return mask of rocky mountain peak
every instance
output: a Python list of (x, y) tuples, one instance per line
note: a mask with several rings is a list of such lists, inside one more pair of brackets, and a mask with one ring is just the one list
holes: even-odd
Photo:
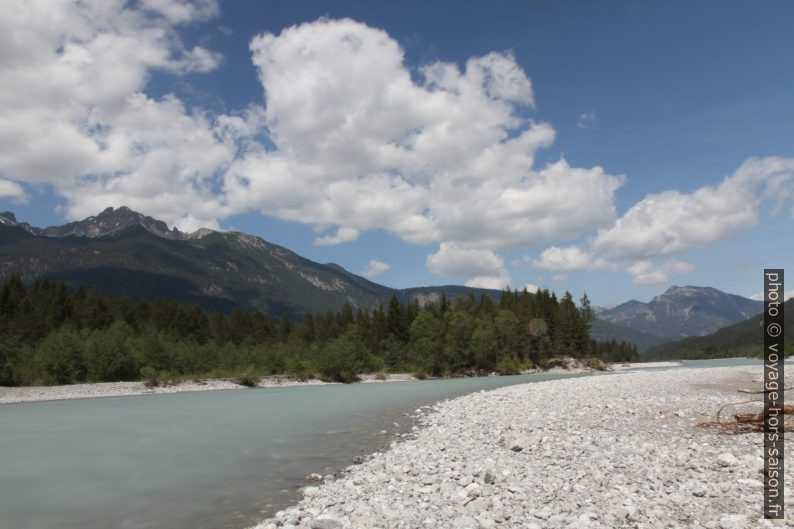
[(140, 227), (151, 233), (164, 238), (174, 240), (182, 240), (188, 236), (176, 229), (169, 229), (166, 223), (149, 216), (144, 215), (125, 206), (117, 208), (109, 207), (97, 215), (63, 225), (46, 228), (43, 232), (44, 236), (55, 237), (65, 237), (69, 236), (93, 238), (109, 238), (116, 237), (132, 229)]
[(189, 234), (187, 238), (190, 239), (200, 239), (205, 237), (211, 234), (216, 233), (216, 231), (209, 228), (199, 228), (199, 229)]
[(655, 298), (655, 299), (662, 298), (682, 298), (702, 296), (711, 296), (723, 294), (722, 292), (711, 287), (687, 286), (671, 286), (666, 291)]
[(7, 224), (11, 223), (15, 225), (17, 222), (16, 218), (14, 213), (8, 211), (6, 212), (0, 212), (0, 223), (5, 224)]
[(673, 339), (689, 336), (708, 334), (724, 326), (737, 323), (754, 315), (762, 310), (761, 303), (743, 297), (726, 293), (711, 287), (685, 286), (672, 286), (664, 292), (656, 296), (648, 304), (633, 300), (606, 311), (599, 312), (598, 317), (615, 324), (623, 325), (635, 330)]
[(16, 217), (14, 213), (8, 211), (6, 212), (0, 212), (0, 225), (12, 227), (21, 228), (31, 234), (36, 235), (41, 235), (42, 231), (40, 228), (36, 228), (25, 222), (18, 222)]

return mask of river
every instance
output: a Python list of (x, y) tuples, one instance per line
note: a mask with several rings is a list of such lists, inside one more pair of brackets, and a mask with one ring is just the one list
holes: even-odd
[[(350, 465), (354, 456), (382, 449), (399, 433), (407, 431), (412, 423), (409, 415), (418, 407), (467, 393), (509, 385), (581, 375), (543, 373), (508, 377), (482, 377), (425, 381), (255, 389), (27, 403), (0, 406), (0, 529), (242, 529), (283, 507), (295, 502), (306, 475), (313, 472), (324, 474)], [(687, 362), (692, 367), (760, 364), (744, 359)]]

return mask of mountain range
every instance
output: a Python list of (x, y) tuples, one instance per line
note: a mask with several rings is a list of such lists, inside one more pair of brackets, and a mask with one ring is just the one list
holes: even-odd
[[(713, 356), (725, 356), (726, 354), (746, 356), (757, 354), (763, 350), (763, 324), (764, 314), (760, 313), (742, 322), (724, 327), (710, 334), (703, 336), (693, 336), (655, 346), (644, 351), (642, 356), (649, 360), (667, 360), (675, 358), (701, 358)], [(794, 324), (794, 299), (789, 299), (783, 306), (784, 321), (783, 327), (793, 328)], [(793, 351), (791, 345), (787, 345), (786, 350), (790, 355)]]
[[(163, 297), (196, 304), (208, 310), (256, 309), (271, 315), (300, 319), (307, 314), (339, 309), (345, 301), (358, 308), (371, 308), (390, 299), (393, 294), (402, 302), (438, 302), (444, 294), (450, 299), (460, 295), (489, 296), (497, 302), (502, 291), (452, 285), (395, 289), (367, 280), (334, 263), (320, 264), (305, 258), (283, 247), (244, 233), (203, 228), (189, 234), (169, 228), (166, 223), (124, 207), (107, 209), (84, 220), (42, 229), (17, 220), (13, 212), (0, 213), (0, 280), (16, 273), (26, 282), (44, 278), (99, 290), (112, 295), (143, 299)], [(689, 286), (671, 288), (648, 303), (633, 300), (608, 310), (599, 310), (591, 334), (598, 341), (615, 339), (629, 341), (642, 350), (682, 337), (706, 335), (724, 326), (742, 321), (761, 311), (762, 303), (711, 288)]]
[(597, 317), (608, 322), (626, 327), (668, 341), (690, 336), (700, 336), (709, 334), (723, 327), (743, 321), (763, 311), (763, 302), (753, 300), (740, 296), (726, 293), (711, 287), (680, 286), (672, 286), (665, 292), (655, 297), (648, 303), (632, 300), (607, 310), (598, 310)]
[(460, 294), (489, 295), (498, 300), (501, 291), (455, 286), (424, 287), (396, 290), (367, 280), (334, 263), (322, 264), (306, 259), (283, 247), (254, 236), (238, 232), (222, 232), (204, 228), (188, 234), (170, 228), (163, 222), (125, 207), (106, 209), (98, 215), (64, 225), (40, 229), (18, 221), (12, 212), (0, 213), (0, 279), (16, 274), (26, 281), (45, 278), (77, 286), (92, 287), (111, 295), (145, 299), (163, 297), (196, 304), (208, 310), (257, 309), (273, 316), (285, 315), (298, 319), (309, 313), (338, 309), (347, 301), (355, 307), (371, 308), (395, 295), (403, 302), (439, 300), (444, 293), (451, 299)]

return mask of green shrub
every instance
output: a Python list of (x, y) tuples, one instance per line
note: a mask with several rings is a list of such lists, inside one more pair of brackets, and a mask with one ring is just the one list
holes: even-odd
[(16, 351), (16, 355), (8, 360), (6, 365), (7, 373), (12, 385), (19, 386), (36, 386), (43, 385), (44, 383), (40, 367), (37, 364), (33, 348), (23, 345)]
[(284, 362), (284, 372), (301, 381), (307, 380), (313, 377), (313, 373), (312, 369), (307, 361), (295, 355), (286, 358)]
[(20, 354), (24, 347), (21, 343), (16, 340), (9, 339), (5, 340), (0, 340), (0, 386), (5, 386), (14, 384), (14, 372), (13, 368), (17, 358), (29, 356), (29, 352), (25, 350), (24, 354)]
[(160, 383), (157, 370), (148, 365), (140, 368), (140, 377), (143, 381), (146, 387), (150, 388), (159, 386)]
[(366, 361), (362, 367), (362, 371), (366, 371), (380, 373), (386, 373), (387, 368), (386, 363), (383, 358), (379, 357), (380, 356), (371, 355), (365, 346), (366, 357)]
[(364, 345), (358, 341), (344, 336), (328, 343), (317, 352), (315, 358), (315, 366), (322, 380), (348, 383), (358, 380), (357, 373), (365, 371), (369, 366), (369, 353)]
[(175, 373), (170, 371), (165, 370), (161, 370), (158, 374), (158, 378), (160, 385), (165, 386), (169, 386), (178, 384), (182, 382), (182, 377)]
[(85, 381), (86, 370), (83, 358), (83, 345), (80, 333), (68, 327), (64, 327), (49, 334), (35, 349), (35, 363), (43, 381), (46, 385), (65, 384), (71, 384)]
[(511, 355), (502, 357), (498, 362), (496, 368), (496, 372), (502, 375), (515, 375), (520, 374), (522, 367), (520, 361), (514, 356)]
[(86, 368), (86, 380), (93, 382), (135, 380), (138, 370), (131, 348), (133, 332), (132, 328), (124, 322), (116, 322), (109, 329), (96, 330), (86, 337), (83, 344), (83, 357)]
[(256, 376), (251, 369), (250, 369), (238, 375), (234, 378), (234, 382), (239, 385), (252, 388), (258, 386), (259, 381), (260, 377)]

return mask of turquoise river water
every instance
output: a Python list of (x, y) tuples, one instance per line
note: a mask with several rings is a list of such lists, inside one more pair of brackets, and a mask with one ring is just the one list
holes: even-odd
[[(545, 374), (504, 377), (483, 377), (425, 381), (255, 389), (27, 403), (0, 406), (0, 529), (241, 529), (251, 525), (280, 508), (295, 502), (306, 475), (313, 472), (326, 473), (348, 466), (355, 455), (373, 452), (387, 445), (394, 434), (411, 428), (410, 414), (416, 407), (476, 391), (511, 385), (581, 375)], [(694, 367), (760, 364), (744, 359), (687, 362)]]

